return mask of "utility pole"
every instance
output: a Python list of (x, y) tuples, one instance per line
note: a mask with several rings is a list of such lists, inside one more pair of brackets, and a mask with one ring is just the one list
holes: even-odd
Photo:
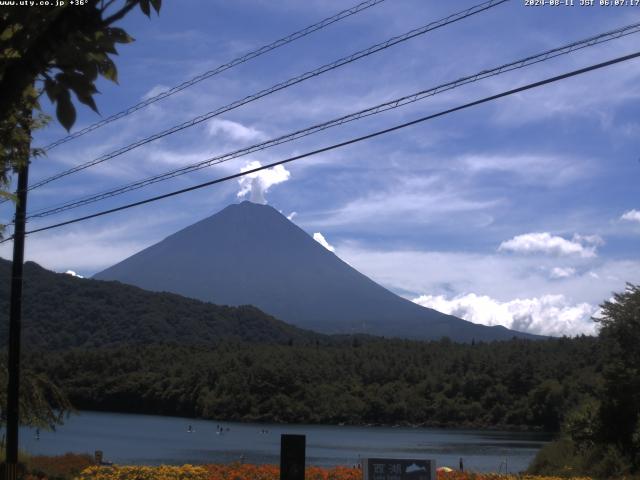
[[(27, 148), (26, 158), (18, 173), (17, 200), (14, 222), (12, 274), (11, 281), (10, 314), (9, 331), (8, 362), (7, 413), (7, 436), (4, 480), (17, 480), (18, 452), (19, 404), (20, 370), (21, 322), (25, 230), (29, 161), (29, 148)], [(30, 130), (26, 121), (24, 127), (26, 128), (30, 138)], [(29, 122), (32, 117), (28, 115)]]

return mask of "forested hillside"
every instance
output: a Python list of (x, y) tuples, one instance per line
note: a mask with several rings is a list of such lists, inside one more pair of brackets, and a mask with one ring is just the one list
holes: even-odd
[(289, 345), (221, 344), (213, 349), (172, 345), (158, 345), (135, 349), (128, 348), (79, 350), (35, 355), (26, 361), (34, 368), (45, 373), (68, 392), (77, 408), (201, 417), (225, 420), (327, 423), (444, 425), (490, 427), (520, 427), (556, 430), (567, 412), (595, 391), (600, 381), (601, 355), (596, 338), (583, 338), (540, 341), (515, 340), (488, 344), (463, 345), (447, 341), (423, 342), (358, 338), (347, 341), (343, 338), (334, 345)]
[[(117, 283), (83, 279), (47, 271), (33, 263), (25, 264), (24, 340), (26, 368), (40, 372), (65, 391), (76, 408), (189, 416), (226, 420), (326, 423), (399, 424), (532, 428), (557, 430), (567, 412), (597, 391), (601, 382), (602, 356), (597, 338), (555, 339), (534, 341), (514, 339), (506, 342), (459, 344), (446, 340), (434, 342), (403, 341), (363, 336), (327, 336), (305, 331), (276, 320), (253, 307), (230, 307), (218, 306), (165, 293), (154, 293)], [(0, 315), (7, 316), (9, 262), (0, 261), (0, 274), (6, 280), (0, 284)], [(6, 342), (6, 320), (0, 323), (0, 341)]]
[[(232, 307), (220, 306), (167, 293), (156, 293), (116, 282), (108, 282), (79, 278), (49, 271), (32, 262), (27, 262), (24, 267), (23, 344), (27, 348), (65, 349), (75, 347), (88, 348), (123, 345), (147, 345), (157, 343), (175, 342), (192, 345), (210, 345), (222, 341), (242, 341), (284, 343), (292, 341), (313, 341), (323, 336), (294, 327), (278, 320), (252, 306)], [(8, 332), (10, 262), (0, 258), (0, 341), (5, 346)]]

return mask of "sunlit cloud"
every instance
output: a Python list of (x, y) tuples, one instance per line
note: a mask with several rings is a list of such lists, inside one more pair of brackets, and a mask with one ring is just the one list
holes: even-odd
[(488, 296), (471, 293), (448, 298), (442, 295), (423, 295), (412, 300), (416, 303), (449, 314), (454, 315), (472, 322), (490, 326), (501, 325), (514, 330), (542, 335), (559, 336), (565, 335), (572, 336), (583, 334), (591, 335), (596, 333), (596, 325), (591, 319), (598, 309), (593, 305), (586, 303), (572, 303), (563, 295), (547, 295), (531, 298), (518, 298), (510, 301), (502, 302)]
[(575, 235), (572, 240), (568, 240), (562, 237), (552, 235), (547, 232), (535, 232), (515, 236), (512, 239), (502, 242), (498, 248), (498, 251), (508, 251), (516, 253), (533, 254), (539, 253), (562, 256), (571, 255), (577, 255), (584, 258), (596, 257), (596, 247), (602, 244), (602, 238), (595, 236), (585, 236)]
[(632, 210), (625, 212), (619, 219), (632, 222), (636, 222), (640, 223), (640, 211), (638, 210), (633, 209)]
[[(238, 182), (240, 187), (236, 197), (241, 198), (248, 197), (251, 202), (263, 204), (267, 203), (265, 195), (272, 186), (285, 182), (290, 178), (290, 173), (286, 168), (281, 165), (245, 175), (239, 178)], [(240, 172), (245, 172), (261, 167), (260, 161), (250, 161), (245, 167), (241, 168)]]

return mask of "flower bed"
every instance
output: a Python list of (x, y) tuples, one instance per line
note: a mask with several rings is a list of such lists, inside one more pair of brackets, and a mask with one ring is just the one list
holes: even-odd
[(139, 466), (92, 466), (85, 469), (76, 479), (79, 480), (180, 480), (207, 480), (211, 477), (208, 471), (202, 467), (189, 465), (177, 466), (168, 466), (164, 465), (159, 467)]
[[(198, 466), (185, 465), (180, 467), (174, 466), (149, 467), (143, 466), (93, 466), (86, 469), (75, 479), (80, 480), (226, 480), (279, 480), (279, 467), (275, 465), (236, 464), (213, 464)], [(488, 474), (453, 471), (448, 473), (442, 472), (437, 472), (437, 480), (561, 480), (561, 477), (552, 477)], [(333, 467), (329, 468), (315, 467), (306, 467), (305, 480), (361, 480), (362, 473), (360, 469), (348, 467)], [(576, 478), (572, 480), (591, 480), (587, 478)]]

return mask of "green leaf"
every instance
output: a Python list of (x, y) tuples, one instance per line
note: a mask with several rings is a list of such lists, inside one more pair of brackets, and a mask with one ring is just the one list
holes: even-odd
[(152, 5), (156, 12), (158, 15), (161, 7), (162, 0), (150, 0)]
[(140, 7), (142, 11), (146, 16), (150, 17), (150, 1), (148, 0), (140, 0)]
[(58, 119), (64, 128), (69, 131), (75, 122), (76, 118), (76, 111), (71, 101), (70, 94), (68, 90), (61, 90), (57, 98), (57, 102), (56, 115)]
[(44, 84), (44, 88), (47, 95), (49, 99), (54, 104), (59, 94), (59, 86), (57, 82), (50, 78), (46, 78)]
[(129, 35), (125, 30), (115, 27), (107, 28), (106, 31), (108, 38), (114, 42), (119, 43), (130, 43), (134, 41), (134, 38)]
[(23, 29), (23, 25), (16, 23), (12, 24), (11, 24), (3, 30), (0, 34), (0, 40), (3, 41), (7, 41), (11, 39), (17, 32)]
[(65, 75), (66, 85), (71, 88), (80, 102), (90, 107), (94, 112), (98, 113), (97, 107), (93, 99), (92, 95), (98, 91), (91, 80), (84, 75), (76, 74)]
[(86, 78), (92, 82), (96, 80), (98, 73), (98, 69), (97, 62), (88, 55), (87, 55), (83, 61), (78, 63), (77, 70), (83, 73)]
[(68, 72), (66, 73), (58, 74), (56, 77), (62, 85), (73, 90), (78, 95), (87, 96), (98, 92), (92, 80), (81, 72)]
[(0, 191), (0, 198), (10, 201), (17, 202), (17, 196), (14, 194), (7, 191), (1, 190)]
[(99, 45), (103, 52), (115, 55), (119, 54), (118, 53), (115, 47), (114, 42), (114, 41), (107, 39), (105, 39), (99, 43)]
[(45, 150), (42, 148), (32, 148), (31, 150), (30, 157), (32, 158), (36, 158), (46, 156), (46, 150)]
[(92, 96), (93, 95), (79, 94), (80, 93), (74, 91), (76, 94), (76, 96), (80, 102), (89, 107), (96, 113), (99, 113), (97, 106)]
[(105, 78), (114, 82), (114, 83), (118, 83), (117, 69), (114, 63), (111, 59), (107, 58), (98, 64), (98, 68), (100, 72)]

